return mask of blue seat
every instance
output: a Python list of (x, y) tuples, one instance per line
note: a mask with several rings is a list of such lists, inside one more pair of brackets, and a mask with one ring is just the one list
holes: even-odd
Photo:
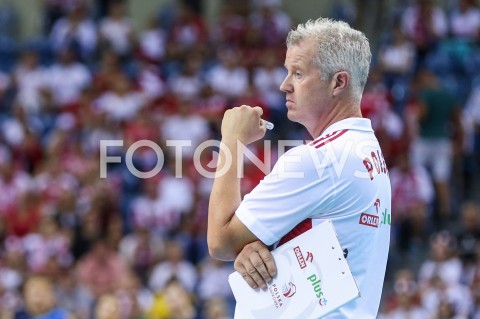
[(14, 66), (18, 57), (18, 51), (19, 47), (17, 42), (14, 39), (6, 37), (0, 37), (0, 70), (8, 73)]

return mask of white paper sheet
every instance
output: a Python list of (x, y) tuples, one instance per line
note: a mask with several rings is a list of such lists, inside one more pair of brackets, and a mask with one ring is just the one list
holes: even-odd
[(337, 238), (335, 230), (331, 221), (326, 221), (272, 251), (277, 267), (277, 275), (269, 285), (267, 290), (253, 289), (249, 286), (238, 272), (232, 273), (229, 278), (229, 282), (237, 302), (237, 307), (245, 317), (264, 319), (292, 319), (296, 318), (309, 319), (319, 318), (329, 313), (350, 301), (360, 297), (360, 292), (346, 260)]

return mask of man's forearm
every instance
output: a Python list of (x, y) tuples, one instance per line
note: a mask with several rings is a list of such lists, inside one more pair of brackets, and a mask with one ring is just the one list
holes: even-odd
[(228, 232), (228, 226), (236, 210), (241, 202), (240, 179), (237, 173), (238, 161), (238, 157), (242, 155), (237, 152), (237, 141), (233, 139), (231, 140), (222, 140), (217, 167), (215, 179), (213, 185), (209, 203), (208, 224), (208, 229), (207, 236), (210, 253), (218, 258), (234, 260), (235, 254), (232, 239)]

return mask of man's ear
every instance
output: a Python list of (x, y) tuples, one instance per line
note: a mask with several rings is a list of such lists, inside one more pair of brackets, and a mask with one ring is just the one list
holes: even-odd
[(350, 81), (350, 75), (345, 71), (340, 71), (336, 73), (335, 73), (333, 77), (333, 83), (334, 81), (333, 88), (333, 96), (337, 96), (346, 90)]

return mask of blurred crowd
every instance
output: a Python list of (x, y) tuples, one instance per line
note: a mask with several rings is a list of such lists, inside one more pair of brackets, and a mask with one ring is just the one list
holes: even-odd
[[(227, 282), (233, 264), (211, 260), (206, 245), (207, 208), (212, 179), (198, 173), (195, 158), (209, 169), (214, 154), (195, 154), (196, 147), (208, 139), (218, 140), (222, 114), (227, 108), (244, 104), (262, 106), (265, 117), (276, 125), (266, 138), (274, 144), (283, 139), (298, 140), (311, 139), (301, 127), (287, 120), (283, 94), (277, 89), (285, 76), (283, 65), (286, 35), (294, 23), (276, 0), (222, 2), (216, 19), (210, 23), (198, 11), (194, 1), (172, 2), (158, 8), (142, 26), (135, 26), (124, 1), (42, 0), (43, 26), (36, 37), (19, 42), (14, 34), (20, 22), (13, 6), (0, 4), (0, 318), (157, 319), (232, 319), (234, 300)], [(480, 10), (475, 0), (458, 0), (441, 7), (429, 0), (419, 0), (391, 6), (391, 23), (373, 43), (372, 69), (362, 102), (362, 113), (371, 119), (390, 169), (392, 188), (392, 242), (380, 318), (480, 318)], [(150, 147), (133, 148), (140, 139), (157, 143), (165, 157), (161, 172), (150, 178), (140, 178), (125, 165), (128, 159), (141, 173), (153, 170), (158, 163), (157, 152)], [(251, 162), (245, 164), (242, 192), (248, 193), (266, 173)], [(355, 25), (355, 9), (340, 1), (333, 12), (324, 15), (344, 19)], [(261, 160), (267, 159), (262, 143), (251, 145), (251, 152)], [(101, 140), (122, 141), (101, 153)], [(120, 157), (120, 163), (101, 163), (106, 155)], [(106, 167), (105, 178), (100, 177), (102, 166)]]

